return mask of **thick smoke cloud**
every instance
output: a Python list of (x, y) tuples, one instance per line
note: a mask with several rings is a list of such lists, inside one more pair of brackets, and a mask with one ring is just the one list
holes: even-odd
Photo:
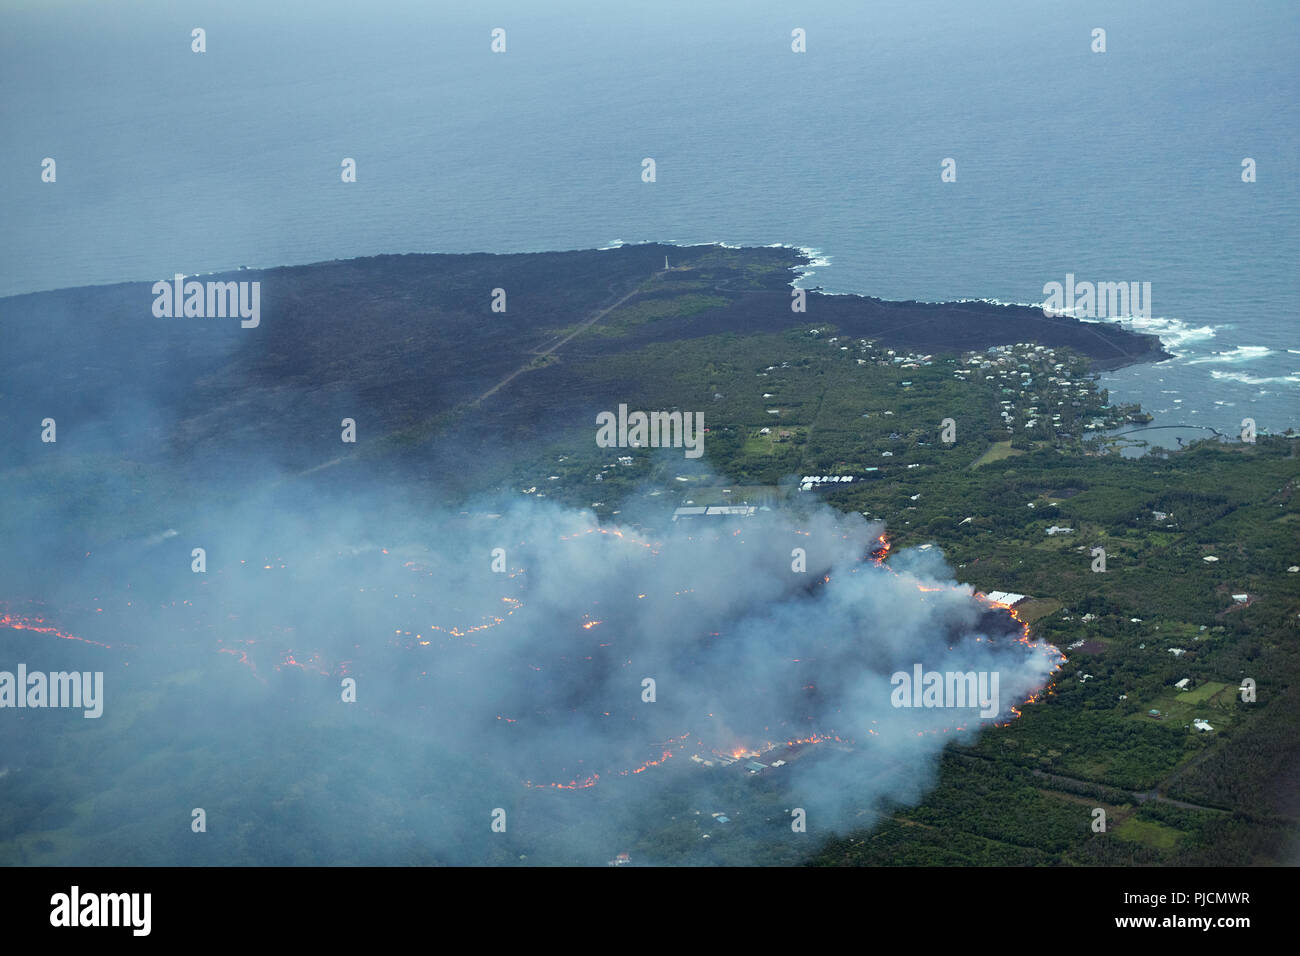
[[(110, 863), (139, 828), (184, 827), (191, 806), (207, 806), (223, 832), (201, 848), (169, 840), (127, 862), (403, 862), (463, 862), (597, 862), (697, 811), (737, 806), (736, 787), (752, 783), (771, 798), (765, 833), (792, 853), (809, 853), (828, 835), (868, 823), (882, 807), (921, 798), (943, 746), (998, 720), (1048, 680), (1057, 655), (1022, 641), (1020, 625), (958, 584), (937, 551), (895, 552), (882, 566), (869, 558), (884, 527), (821, 506), (734, 519), (669, 522), (661, 512), (636, 516), (656, 530), (597, 523), (590, 513), (529, 499), (446, 512), (403, 493), (337, 495), (298, 481), (254, 499), (198, 510), (192, 526), (143, 528), (128, 541), (45, 578), (32, 595), (6, 595), (11, 614), (42, 615), (66, 632), (110, 648), (29, 631), (0, 631), (5, 663), (107, 671), (105, 714), (91, 729), (62, 714), (29, 714), (8, 762), (51, 767), (41, 749), (62, 733), (85, 747), (103, 738), (128, 766), (126, 777), (150, 781), (131, 811), (103, 798), (71, 825)], [(891, 674), (924, 670), (998, 674), (997, 717), (982, 719), (975, 708), (896, 708)], [(77, 778), (85, 792), (114, 793), (121, 785), (121, 767), (91, 766)], [(401, 820), (402, 852), (357, 833)], [(788, 809), (806, 809), (810, 836), (791, 844)], [(733, 756), (749, 753), (770, 767), (753, 776)], [(489, 814), (506, 809), (508, 834), (490, 833)], [(193, 547), (206, 549), (207, 573), (191, 572)], [(704, 849), (675, 854), (670, 862), (708, 862)], [(341, 684), (356, 680), (356, 703), (342, 702)], [(288, 808), (274, 825), (262, 816), (267, 806)], [(259, 836), (231, 842), (241, 825)]]

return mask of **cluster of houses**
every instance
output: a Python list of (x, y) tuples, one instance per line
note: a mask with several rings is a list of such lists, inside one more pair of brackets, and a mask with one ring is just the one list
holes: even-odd
[[(1198, 717), (1193, 719), (1192, 725), (1198, 732), (1206, 732), (1215, 730), (1207, 720)], [(1176, 681), (1173, 686), (1180, 691), (1189, 690), (1192, 680), (1189, 676)], [(1163, 720), (1166, 714), (1154, 708), (1147, 711), (1147, 716), (1156, 720)], [(1120, 700), (1126, 699), (1126, 695), (1121, 695)], [(1182, 649), (1171, 649), (1171, 651), (1177, 650), (1181, 653)]]
[[(596, 473), (594, 480), (598, 482), (603, 481), (605, 476), (605, 472), (613, 470), (619, 467), (630, 467), (634, 462), (633, 456), (619, 456), (616, 462), (612, 462), (603, 466), (600, 472)], [(556, 476), (551, 476), (550, 480), (554, 480)], [(637, 444), (633, 447), (639, 447)]]
[[(953, 373), (955, 380), (984, 382), (1000, 390), (1007, 398), (1001, 401), (1000, 415), (1006, 432), (1015, 433), (1018, 424), (1025, 431), (1036, 430), (1042, 422), (1059, 439), (1073, 438), (1072, 429), (1077, 417), (1085, 414), (1089, 418), (1081, 427), (1086, 431), (1104, 430), (1131, 420), (1149, 420), (1149, 416), (1134, 416), (1105, 404), (1104, 392), (1099, 397), (1092, 377), (1081, 360), (1075, 357), (1057, 356), (1055, 349), (1037, 344), (1020, 342), (964, 353)], [(878, 349), (872, 339), (850, 340), (830, 337), (827, 344), (848, 352), (854, 344), (860, 355), (856, 363), (903, 369), (922, 368), (933, 364), (934, 355), (916, 352)], [(1040, 404), (1050, 402), (1063, 411), (1040, 412)], [(1017, 413), (1017, 400), (1028, 401), (1027, 407)], [(898, 383), (905, 390), (913, 384), (909, 380)], [(820, 336), (822, 330), (810, 329), (809, 335)]]
[[(994, 346), (982, 352), (966, 352), (953, 374), (958, 381), (982, 381), (991, 385), (1008, 397), (1000, 402), (1003, 425), (1007, 433), (1015, 433), (1017, 420), (1026, 432), (1048, 423), (1055, 437), (1062, 439), (1074, 437), (1063, 412), (1052, 412), (1048, 418), (1040, 412), (1040, 404), (1055, 401), (1055, 408), (1064, 408), (1068, 402), (1071, 422), (1078, 416), (1091, 413), (1082, 430), (1093, 431), (1107, 429), (1133, 419), (1131, 415), (1097, 402), (1098, 396), (1092, 379), (1076, 358), (1058, 362), (1055, 349), (1030, 343), (1017, 343), (1013, 345)], [(1016, 398), (1032, 402), (1018, 416)]]
[[(1204, 732), (1213, 731), (1214, 729), (1210, 723), (1202, 718), (1193, 718), (1192, 725), (1197, 731)], [(1150, 718), (1157, 720), (1163, 720), (1166, 715), (1157, 709), (1151, 709), (1147, 713)]]
[(727, 767), (740, 763), (749, 774), (757, 774), (769, 768), (779, 768), (786, 765), (786, 761), (782, 759), (774, 761), (770, 764), (761, 763), (756, 758), (760, 755), (754, 751), (735, 757), (716, 755), (712, 760), (696, 755), (692, 755), (690, 760), (705, 767), (712, 767), (716, 766)]
[[(799, 485), (801, 491), (807, 491), (832, 485), (839, 485), (851, 483), (855, 480), (855, 476), (841, 475), (834, 475), (820, 476), (815, 475), (801, 477)], [(867, 471), (876, 471), (876, 468), (868, 468)]]
[[(901, 352), (892, 349), (883, 351), (877, 348), (874, 339), (861, 338), (854, 340), (846, 337), (832, 336), (827, 341), (827, 345), (846, 352), (855, 350), (866, 358), (859, 357), (856, 362), (861, 365), (871, 362), (878, 365), (914, 368), (932, 364), (933, 356), (928, 354)], [(810, 337), (817, 338), (824, 334), (821, 328), (812, 328), (807, 333)]]

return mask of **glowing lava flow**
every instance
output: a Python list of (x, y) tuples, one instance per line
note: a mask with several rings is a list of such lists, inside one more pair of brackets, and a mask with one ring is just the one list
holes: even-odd
[(758, 756), (770, 753), (780, 747), (791, 748), (819, 744), (831, 741), (851, 746), (856, 741), (833, 734), (814, 733), (806, 737), (799, 737), (777, 742), (768, 741), (761, 745), (753, 747), (745, 746), (737, 747), (728, 752), (712, 750), (714, 755), (735, 761)]
[(599, 774), (593, 774), (581, 780), (574, 779), (568, 783), (556, 783), (556, 782), (540, 784), (535, 784), (530, 781), (525, 781), (525, 786), (529, 788), (568, 790), (586, 789), (595, 786), (599, 778)]
[(644, 548), (656, 555), (660, 554), (661, 543), (653, 543), (625, 532), (619, 528), (587, 528), (585, 532), (559, 536), (559, 541), (568, 541), (575, 540), (585, 535), (597, 534), (615, 537)]
[[(641, 774), (650, 768), (663, 765), (680, 751), (696, 752), (692, 760), (712, 767), (706, 757), (722, 758), (724, 765), (770, 753), (781, 748), (798, 748), (831, 742), (856, 747), (856, 741), (831, 732), (804, 732), (803, 736), (722, 750), (714, 749), (698, 737), (689, 746), (684, 741), (695, 735), (688, 733), (655, 746), (660, 755), (628, 769), (608, 771), (607, 776), (630, 777)], [(1023, 645), (1047, 656), (1054, 672), (1066, 659), (1058, 649), (1045, 642), (1031, 638), (1029, 625), (1009, 605), (991, 600), (984, 594), (959, 583), (938, 586), (917, 583), (917, 590), (922, 594), (954, 590), (969, 594), (988, 607), (1006, 611), (1019, 627), (1020, 633), (1009, 635)], [(535, 789), (578, 790), (594, 787), (602, 777), (598, 772), (569, 780), (541, 783), (525, 780), (525, 786)], [(888, 536), (882, 532), (875, 540), (861, 567), (880, 567), (892, 574), (897, 572), (885, 563), (893, 547)], [(560, 538), (567, 541), (597, 534), (614, 536), (657, 553), (656, 546), (615, 529), (593, 529)], [(429, 627), (458, 637), (502, 622), (502, 618), (488, 618), (493, 622), (466, 629)], [(1048, 683), (1030, 695), (1021, 705), (1035, 702), (1055, 692), (1049, 677)], [(590, 632), (603, 623), (590, 614), (583, 614), (577, 625)], [(923, 734), (944, 734), (969, 729), (964, 725), (917, 732)], [(516, 598), (502, 598), (511, 608), (506, 617), (522, 606)], [(499, 715), (497, 719), (505, 723), (516, 723), (515, 719)], [(1015, 716), (1020, 716), (1020, 708), (1012, 706), (1009, 711)], [(869, 729), (865, 732), (871, 736), (880, 736), (877, 730)], [(831, 576), (828, 572), (823, 579), (829, 585)]]
[(650, 760), (633, 769), (629, 770), (620, 771), (620, 775), (626, 776), (630, 774), (640, 774), (650, 767), (660, 765), (670, 759), (673, 755), (670, 751), (664, 750), (658, 760)]
[[(784, 742), (785, 746), (790, 747), (803, 745), (818, 744), (825, 742), (832, 741), (844, 744), (850, 744), (854, 742), (832, 734), (824, 735), (815, 733), (808, 737), (791, 739)], [(779, 745), (769, 743), (765, 751), (773, 749)]]
[(884, 533), (877, 538), (877, 546), (870, 551), (870, 556), (876, 566), (882, 566), (889, 553), (892, 546)]
[[(731, 763), (768, 754), (782, 746), (789, 748), (817, 744), (832, 741), (851, 746), (854, 741), (831, 734), (814, 734), (810, 736), (778, 742), (769, 742), (757, 747), (738, 747), (728, 753), (707, 747), (702, 740), (697, 739), (695, 747), (697, 754), (691, 760), (700, 760), (699, 753), (711, 754)], [(689, 732), (663, 742), (660, 755), (657, 759), (649, 759), (636, 767), (617, 771), (618, 776), (628, 777), (640, 774), (652, 767), (661, 766), (676, 755), (669, 748), (675, 745), (679, 750), (686, 749), (686, 739), (695, 736)], [(573, 780), (567, 783), (555, 782), (537, 784), (526, 780), (524, 786), (533, 789), (575, 790), (594, 787), (600, 778), (600, 774), (594, 773), (587, 777)], [(514, 721), (499, 715), (497, 719), (513, 723)]]
[(108, 649), (112, 646), (106, 644), (64, 632), (46, 623), (44, 619), (37, 617), (28, 618), (4, 613), (0, 615), (0, 627), (4, 627), (21, 630), (29, 630), (39, 633), (52, 635), (61, 639), (79, 641)]
[[(1057, 648), (1044, 641), (1036, 641), (1030, 637), (1030, 624), (1019, 617), (1012, 605), (991, 600), (983, 592), (975, 591), (974, 596), (980, 601), (990, 607), (1006, 611), (1011, 618), (1021, 627), (1021, 633), (1017, 639), (1019, 643), (1040, 651), (1050, 658), (1054, 658), (1052, 672), (1058, 670), (1067, 660), (1066, 656)], [(879, 546), (871, 551), (871, 556), (877, 566), (882, 566), (892, 546), (883, 532), (877, 540)], [(1048, 684), (1031, 694), (1021, 705), (1038, 702), (1044, 696), (1050, 696), (1056, 692), (1049, 677)], [(945, 590), (940, 588), (917, 585), (919, 592), (931, 592)], [(1017, 718), (1021, 715), (1021, 709), (1012, 705), (1009, 709)], [(1010, 725), (1008, 721), (993, 725), (1001, 727)], [(953, 589), (960, 589), (962, 585), (955, 585)]]
[[(567, 790), (584, 789), (592, 787), (598, 782), (600, 775), (594, 773), (589, 776), (580, 780), (575, 779), (566, 784), (556, 782), (536, 784), (530, 781), (525, 781), (525, 787), (536, 789), (552, 789)], [(661, 765), (674, 756), (670, 750), (663, 749), (659, 758), (646, 761), (637, 767), (618, 771), (619, 776), (628, 776), (642, 773), (649, 768)], [(688, 733), (679, 737), (666, 741), (665, 745), (681, 741), (692, 735)], [(511, 723), (516, 721), (498, 716), (498, 719), (503, 719)]]
[[(726, 751), (711, 748), (698, 741), (699, 752), (713, 755), (729, 763), (770, 753), (780, 747), (793, 748), (832, 742), (850, 746), (856, 745), (856, 741), (831, 733), (815, 733), (778, 742), (768, 741), (758, 746), (742, 746)], [(984, 593), (975, 591), (972, 596), (987, 606), (1005, 611), (1020, 626), (1020, 634), (1015, 637), (1017, 641), (1054, 659), (1052, 671), (1067, 659), (1056, 647), (1031, 639), (1029, 624), (1020, 618), (1012, 606), (990, 600)], [(674, 755), (667, 747), (676, 744), (680, 750), (686, 746), (680, 742), (693, 735), (688, 733), (664, 743), (660, 758), (648, 760), (636, 768), (617, 771), (619, 777), (639, 774), (651, 767), (662, 765)], [(895, 574), (885, 563), (892, 546), (886, 534), (881, 533), (867, 556), (873, 565)], [(527, 787), (565, 790), (584, 789), (594, 786), (600, 778), (598, 773), (579, 780), (541, 784), (526, 782)], [(923, 594), (952, 590), (967, 591), (967, 585), (936, 586), (916, 584), (917, 590)], [(1049, 679), (1049, 684), (1031, 694), (1022, 704), (1035, 702), (1054, 692)], [(967, 730), (965, 725), (918, 732), (918, 734), (941, 734)], [(581, 627), (589, 630), (600, 623), (585, 615)], [(1020, 709), (1014, 706), (1008, 709), (1016, 716), (1020, 715)], [(872, 736), (880, 736), (876, 730), (870, 728), (867, 733)], [(825, 574), (824, 581), (829, 585), (831, 574)], [(1003, 723), (994, 726), (1007, 726)]]
[[(1042, 641), (1035, 641), (1030, 638), (1030, 626), (1018, 616), (1013, 607), (1007, 604), (990, 600), (978, 591), (977, 596), (993, 607), (1005, 610), (1021, 627), (1023, 633), (1016, 639), (1024, 645), (1039, 650), (1049, 657), (1054, 656), (1052, 672), (1059, 669), (1068, 659), (1057, 647)], [(1020, 706), (1039, 702), (1043, 697), (1055, 694), (1055, 687), (1050, 678), (1047, 684), (1027, 697)], [(1009, 709), (1016, 719), (1022, 714), (1019, 707), (1010, 705)], [(1010, 720), (994, 725), (1004, 727), (1010, 724)]]

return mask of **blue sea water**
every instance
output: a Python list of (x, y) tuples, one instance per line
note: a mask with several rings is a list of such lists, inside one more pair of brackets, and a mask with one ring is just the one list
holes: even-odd
[[(1048, 281), (1151, 281), (1152, 316), (1130, 324), (1159, 334), (1177, 359), (1105, 375), (1113, 400), (1142, 402), (1160, 424), (1208, 425), (1235, 434), (1246, 415), (1272, 431), (1300, 425), (1300, 315), (1297, 311), (1300, 6), (1290, 2), (1228, 4), (1174, 0), (1056, 4), (1039, 0), (782, 3), (518, 3), (264, 4), (260, 2), (89, 4), (56, 1), (10, 4), (0, 15), (0, 294), (395, 252), (542, 251), (651, 240), (811, 247), (823, 258), (804, 284), (895, 299), (1042, 302)], [(57, 183), (40, 182), (42, 158), (57, 159)], [(492, 28), (506, 28), (507, 52), (489, 52)], [(342, 158), (357, 160), (358, 182), (340, 182)], [(192, 28), (206, 29), (207, 53), (191, 52)], [(642, 158), (657, 160), (657, 182), (641, 182)], [(957, 182), (941, 183), (941, 160), (956, 159)], [(806, 30), (807, 53), (791, 52), (791, 30)], [(1241, 182), (1242, 158), (1256, 160), (1257, 182)], [(1095, 27), (1106, 29), (1106, 53), (1090, 50)]]

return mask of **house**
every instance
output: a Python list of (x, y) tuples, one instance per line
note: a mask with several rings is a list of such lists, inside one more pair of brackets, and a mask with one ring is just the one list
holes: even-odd
[(1183, 678), (1175, 683), (1175, 687), (1180, 690), (1186, 690), (1190, 682), (1190, 678)]
[(993, 591), (985, 595), (991, 602), (1013, 608), (1018, 604), (1026, 599), (1026, 595), (1009, 592)]
[(1208, 722), (1203, 719), (1198, 718), (1193, 721), (1193, 726), (1199, 731), (1212, 731), (1213, 727)]
[(1235, 602), (1245, 604), (1248, 600), (1248, 594), (1244, 593), (1238, 594), (1232, 594), (1232, 598), (1233, 598)]
[(752, 760), (745, 764), (746, 769), (748, 769), (750, 773), (757, 773), (766, 768), (766, 765), (754, 760)]
[(716, 505), (707, 507), (706, 512), (706, 516), (749, 517), (754, 515), (757, 510), (757, 506), (741, 505)]

